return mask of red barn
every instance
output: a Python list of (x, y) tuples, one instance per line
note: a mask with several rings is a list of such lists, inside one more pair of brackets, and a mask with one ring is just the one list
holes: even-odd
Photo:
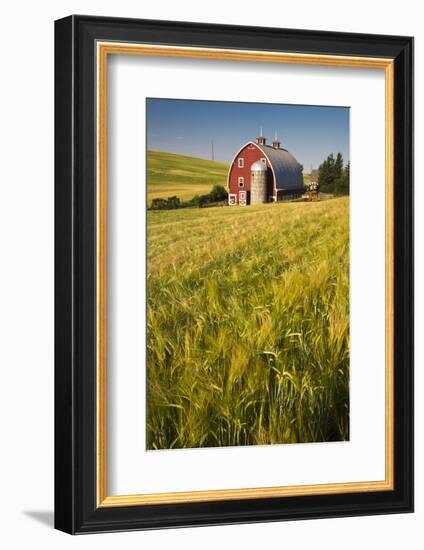
[(229, 205), (245, 205), (286, 200), (301, 196), (304, 190), (302, 167), (291, 153), (280, 147), (280, 142), (275, 138), (270, 146), (266, 144), (266, 138), (261, 135), (255, 142), (249, 142), (242, 147), (235, 156), (230, 166), (227, 185), (228, 191)]

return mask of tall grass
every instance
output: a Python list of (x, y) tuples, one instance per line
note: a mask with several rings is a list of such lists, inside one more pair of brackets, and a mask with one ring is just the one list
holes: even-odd
[(346, 440), (349, 435), (349, 198), (342, 198), (320, 203), (272, 204), (259, 206), (159, 212), (149, 212), (148, 239), (147, 447), (151, 449), (205, 447)]

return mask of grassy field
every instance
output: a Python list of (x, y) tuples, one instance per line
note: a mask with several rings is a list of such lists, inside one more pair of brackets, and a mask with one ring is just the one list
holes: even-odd
[(148, 344), (147, 441), (149, 449), (204, 447), (345, 440), (349, 438), (349, 199), (345, 197), (318, 203), (267, 204), (258, 206), (191, 209), (148, 213)]
[(194, 196), (209, 193), (213, 185), (221, 185), (225, 187), (227, 182), (228, 165), (224, 163), (157, 151), (147, 151), (147, 186), (148, 190), (147, 199), (149, 205), (153, 198), (167, 198), (174, 195), (178, 196), (181, 200), (189, 200)]

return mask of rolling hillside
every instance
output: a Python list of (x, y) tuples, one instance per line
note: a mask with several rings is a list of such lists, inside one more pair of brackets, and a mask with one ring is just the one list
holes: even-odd
[(224, 163), (158, 151), (147, 151), (147, 190), (148, 204), (154, 198), (165, 198), (175, 195), (184, 200), (188, 200), (194, 196), (208, 193), (214, 185), (226, 186), (228, 165)]

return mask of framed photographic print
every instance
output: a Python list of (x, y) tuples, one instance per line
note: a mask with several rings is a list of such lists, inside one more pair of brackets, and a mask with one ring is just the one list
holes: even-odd
[(80, 16), (70, 16), (55, 23), (55, 343), (55, 528), (74, 534), (124, 530), (404, 512), (413, 510), (413, 240), (412, 175), (413, 38)]

